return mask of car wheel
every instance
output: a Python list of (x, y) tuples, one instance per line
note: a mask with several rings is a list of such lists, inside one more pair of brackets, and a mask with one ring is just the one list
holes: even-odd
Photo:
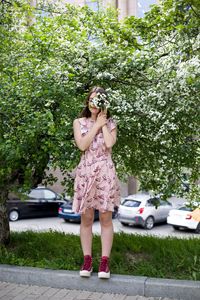
[(19, 212), (16, 210), (12, 210), (11, 212), (10, 210), (9, 216), (9, 220), (12, 221), (17, 221), (19, 218)]
[(179, 230), (179, 227), (178, 226), (174, 226), (173, 227), (175, 230)]
[(147, 218), (145, 222), (144, 228), (150, 230), (154, 227), (154, 218), (150, 216), (150, 217)]
[(195, 232), (200, 234), (200, 223), (198, 223), (197, 227), (195, 231)]
[(129, 226), (129, 224), (128, 223), (120, 222), (123, 226)]

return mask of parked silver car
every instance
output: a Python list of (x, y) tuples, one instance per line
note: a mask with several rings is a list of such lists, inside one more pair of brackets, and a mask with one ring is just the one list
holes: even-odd
[(153, 197), (149, 194), (143, 194), (137, 193), (139, 194), (130, 195), (124, 199), (119, 208), (118, 213), (118, 218), (122, 225), (139, 225), (147, 229), (152, 229), (155, 223), (166, 222), (169, 211), (172, 209), (172, 204), (168, 201), (164, 201), (157, 197)]

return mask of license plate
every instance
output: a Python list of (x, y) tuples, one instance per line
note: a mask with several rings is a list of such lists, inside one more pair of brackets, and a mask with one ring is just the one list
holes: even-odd
[(63, 211), (66, 213), (72, 213), (72, 210), (70, 209), (64, 209)]

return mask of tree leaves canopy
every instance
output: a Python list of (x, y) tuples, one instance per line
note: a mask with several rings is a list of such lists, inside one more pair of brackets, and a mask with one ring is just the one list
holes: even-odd
[[(168, 195), (181, 189), (182, 174), (186, 172), (189, 178), (192, 198), (199, 199), (199, 192), (196, 183), (199, 178), (199, 85), (200, 62), (199, 57), (199, 1), (167, 0), (161, 2), (159, 6), (154, 5), (144, 18), (129, 17), (122, 22), (118, 22), (116, 12), (111, 10), (95, 13), (87, 7), (80, 8), (69, 5), (63, 7), (38, 5), (36, 9), (31, 8), (27, 3), (20, 1), (1, 3), (0, 32), (1, 40), (0, 53), (1, 57), (0, 80), (0, 165), (0, 185), (9, 189), (19, 187), (27, 188), (40, 182), (45, 170), (48, 166), (60, 167), (63, 172), (72, 170), (78, 162), (80, 154), (74, 144), (72, 128), (73, 119), (77, 117), (83, 107), (85, 97), (91, 86), (100, 85), (107, 89), (111, 103), (113, 117), (118, 121), (118, 141), (112, 152), (120, 177), (125, 179), (128, 175), (132, 174), (139, 178), (143, 188)], [(43, 10), (49, 11), (45, 17), (40, 15)]]

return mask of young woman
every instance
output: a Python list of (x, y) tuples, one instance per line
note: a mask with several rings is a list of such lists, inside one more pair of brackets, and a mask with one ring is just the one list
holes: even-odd
[(100, 87), (94, 87), (89, 93), (86, 102), (86, 106), (81, 114), (81, 118), (75, 119), (73, 124), (75, 141), (77, 146), (82, 152), (81, 160), (76, 170), (74, 189), (73, 211), (81, 214), (81, 218), (80, 235), (82, 248), (84, 256), (84, 262), (80, 271), (80, 276), (86, 277), (90, 277), (92, 270), (92, 228), (94, 217), (94, 209), (99, 210), (99, 216), (101, 228), (101, 233), (102, 255), (99, 267), (98, 278), (110, 278), (109, 260), (113, 239), (113, 233), (112, 214), (114, 207), (119, 206), (120, 200), (120, 191), (119, 184), (111, 156), (111, 150), (116, 141), (117, 130), (116, 129), (116, 124), (110, 116), (109, 111), (100, 109), (95, 103), (97, 96), (103, 97), (108, 102), (106, 91)]

